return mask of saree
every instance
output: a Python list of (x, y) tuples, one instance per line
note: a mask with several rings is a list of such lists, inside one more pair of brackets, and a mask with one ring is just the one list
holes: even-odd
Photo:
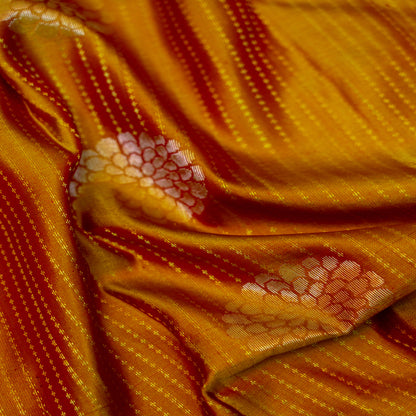
[(416, 415), (416, 103), (416, 4), (410, 0), (109, 0), (0, 0), (0, 375), (0, 415), (165, 416), (367, 416)]

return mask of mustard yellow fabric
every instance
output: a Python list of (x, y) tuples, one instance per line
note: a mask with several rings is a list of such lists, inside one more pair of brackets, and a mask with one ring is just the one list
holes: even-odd
[(416, 415), (416, 225), (416, 3), (410, 0), (72, 0), (0, 0), (0, 290), (0, 415), (214, 416), (365, 416)]

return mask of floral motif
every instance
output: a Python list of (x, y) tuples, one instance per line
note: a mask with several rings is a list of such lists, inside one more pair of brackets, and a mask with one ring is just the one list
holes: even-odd
[(98, 14), (98, 9), (102, 6), (94, 1), (87, 2), (89, 9), (83, 8), (73, 3), (63, 0), (14, 0), (10, 2), (8, 19), (10, 20), (10, 28), (16, 32), (21, 33), (30, 33), (37, 32), (45, 36), (55, 34), (54, 29), (59, 29), (60, 32), (71, 36), (84, 35), (84, 29), (85, 25), (99, 32), (108, 32), (108, 26), (105, 24), (109, 18)]
[(114, 183), (118, 184), (115, 192), (120, 202), (135, 215), (141, 213), (157, 219), (167, 219), (175, 221), (187, 221), (191, 216), (201, 214), (204, 209), (203, 201), (208, 193), (204, 184), (204, 176), (200, 167), (192, 163), (194, 157), (190, 151), (182, 151), (175, 140), (167, 140), (161, 136), (153, 138), (143, 132), (137, 140), (129, 133), (120, 133), (116, 140), (112, 138), (101, 139), (96, 145), (94, 150), (84, 150), (77, 168), (70, 183), (70, 195), (75, 198), (81, 194), (83, 185), (100, 182)]
[(223, 321), (228, 324), (227, 332), (231, 337), (247, 339), (248, 345), (254, 349), (262, 349), (272, 345), (281, 345), (310, 337), (341, 333), (350, 329), (368, 313), (379, 301), (391, 295), (391, 291), (384, 287), (384, 279), (374, 272), (362, 270), (361, 266), (353, 260), (341, 260), (329, 255), (319, 260), (315, 258), (307, 258), (300, 264), (295, 265), (283, 264), (279, 270), (280, 277), (263, 274), (257, 276), (254, 283), (248, 283), (243, 286), (241, 299), (231, 302), (227, 306), (228, 313), (223, 316)]

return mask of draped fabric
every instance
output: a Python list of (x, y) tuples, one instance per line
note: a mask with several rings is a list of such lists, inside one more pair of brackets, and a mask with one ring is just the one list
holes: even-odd
[(0, 0), (0, 358), (0, 415), (205, 416), (365, 416), (416, 415), (416, 99), (416, 3), (410, 0), (35, 0)]

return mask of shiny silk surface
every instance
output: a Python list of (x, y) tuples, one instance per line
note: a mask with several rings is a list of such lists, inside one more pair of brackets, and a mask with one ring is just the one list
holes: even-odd
[(370, 416), (416, 415), (416, 241), (416, 3), (409, 0), (0, 0), (0, 133), (0, 376), (0, 415), (39, 415), (292, 416)]

